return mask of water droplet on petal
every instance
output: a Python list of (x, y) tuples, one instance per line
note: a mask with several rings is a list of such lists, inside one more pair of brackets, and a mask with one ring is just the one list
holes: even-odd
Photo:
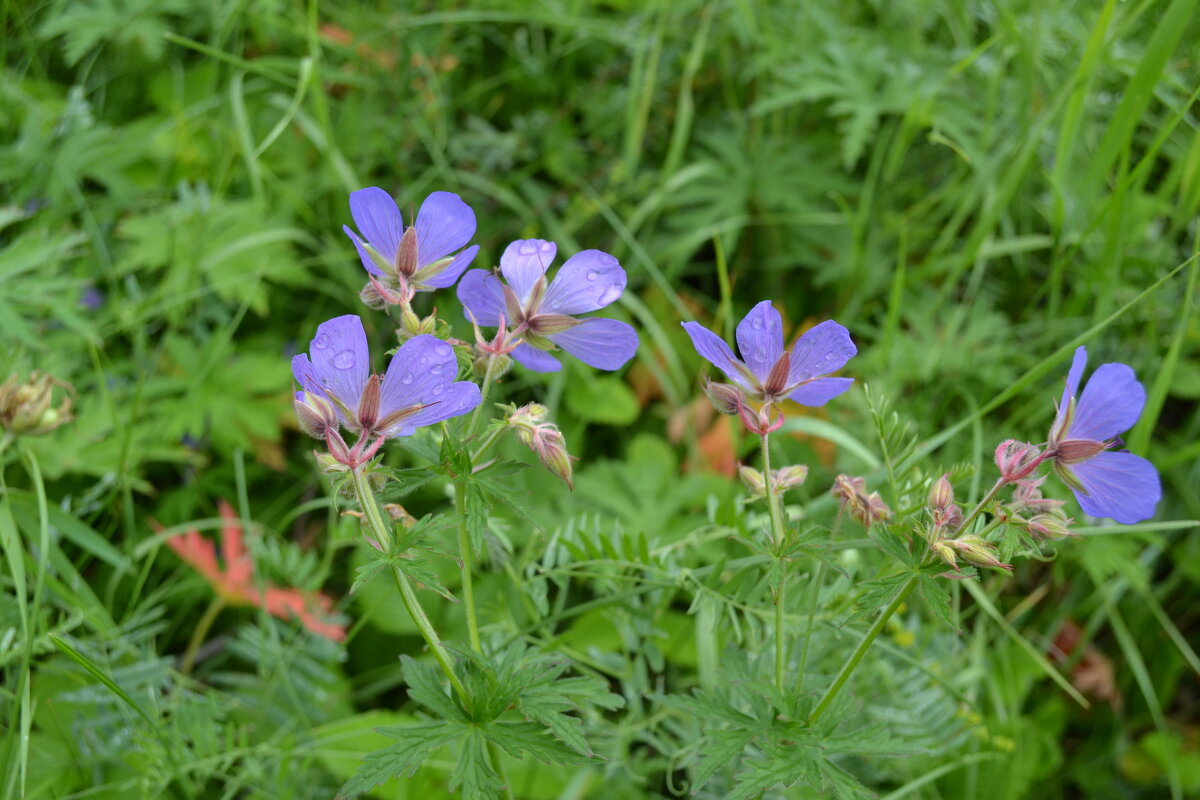
[(334, 367), (342, 370), (349, 369), (355, 365), (355, 357), (353, 351), (349, 350), (344, 350), (333, 357), (331, 362)]
[(317, 349), (326, 349), (329, 345), (329, 337), (325, 334), (319, 334), (312, 342), (312, 348)]
[(406, 372), (401, 379), (402, 383), (407, 384), (405, 385), (411, 384), (413, 380), (413, 376), (412, 372)]
[(613, 302), (619, 298), (622, 292), (622, 288), (619, 284), (614, 284), (609, 286), (597, 300), (600, 305), (607, 305)]
[(755, 350), (754, 355), (755, 359), (761, 362), (766, 360), (766, 352), (763, 348), (759, 348)]
[(419, 361), (420, 364), (425, 364), (428, 362), (428, 358), (424, 356), (422, 356)]
[(756, 330), (762, 330), (763, 327), (763, 323), (761, 319), (756, 317), (752, 321), (752, 327)]
[(432, 395), (440, 395), (444, 390), (444, 386), (440, 384), (436, 384), (432, 389)]
[(533, 240), (527, 240), (518, 246), (518, 253), (525, 256), (537, 254), (540, 249), (539, 244)]
[(440, 363), (436, 363), (431, 367), (430, 372), (434, 375), (441, 375), (444, 370), (444, 365)]
[(586, 277), (588, 281), (594, 281), (599, 275), (597, 270), (592, 269), (586, 273)]

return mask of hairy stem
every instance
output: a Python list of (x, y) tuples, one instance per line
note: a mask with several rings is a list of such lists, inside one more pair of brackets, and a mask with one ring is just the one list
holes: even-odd
[(473, 588), (473, 569), (474, 555), (468, 530), (466, 510), (466, 482), (461, 480), (456, 482), (455, 491), (456, 508), (459, 516), (458, 540), (461, 562), (461, 576), (463, 603), (465, 607), (470, 645), (477, 653), (483, 654), (478, 628), (477, 614)]
[[(465, 706), (470, 706), (469, 695), (454, 671), (450, 656), (441, 644), (440, 638), (425, 613), (408, 578), (400, 569), (396, 568), (393, 572), (405, 606), (418, 628), (427, 645), (449, 680), (450, 684)], [(391, 542), (392, 530), (384, 521), (382, 513), (367, 479), (360, 469), (356, 468), (351, 471), (354, 489), (360, 508), (376, 541), (385, 546)]]
[(1002, 476), (965, 519), (959, 528), (960, 531), (967, 532), (970, 524), (975, 520), (984, 509), (987, 504), (991, 502), (999, 492), (1008, 482)]
[(914, 574), (904, 584), (893, 599), (880, 615), (842, 667), (834, 681), (815, 707), (808, 720), (810, 726), (816, 723), (839, 693), (888, 621), (900, 607), (917, 584), (918, 576)]
[[(781, 506), (781, 500), (774, 484), (770, 460), (769, 435), (764, 433), (760, 436), (763, 458), (763, 475), (772, 531), (772, 543), (776, 559), (782, 558), (786, 543), (786, 529)], [(775, 684), (778, 691), (783, 692), (785, 667), (786, 637), (783, 624), (786, 580), (782, 577), (775, 593)]]
[(464, 440), (469, 440), (474, 434), (477, 428), (481, 414), (486, 404), (494, 378), (495, 367), (498, 357), (494, 355), (489, 355), (485, 374), (481, 383), (481, 401), (472, 414), (465, 432)]

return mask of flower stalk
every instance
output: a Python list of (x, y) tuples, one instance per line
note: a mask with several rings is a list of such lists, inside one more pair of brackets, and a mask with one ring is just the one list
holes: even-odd
[(917, 584), (918, 576), (914, 574), (904, 584), (893, 599), (880, 615), (842, 667), (834, 681), (822, 697), (810, 715), (807, 721), (810, 726), (815, 724), (837, 696), (857, 667), (874, 641), (890, 619), (905, 601)]
[[(780, 493), (776, 487), (770, 461), (769, 435), (764, 432), (761, 436), (761, 443), (763, 459), (763, 477), (771, 524), (773, 549), (777, 559), (782, 558), (786, 542), (786, 528), (782, 513)], [(784, 681), (786, 645), (785, 647), (784, 608), (786, 580), (782, 578), (774, 594), (775, 611), (775, 684), (778, 691), (783, 692)]]
[[(470, 708), (470, 698), (463, 684), (454, 671), (450, 656), (440, 642), (440, 638), (422, 608), (414, 590), (406, 575), (397, 568), (393, 572), (405, 606), (427, 644), (464, 706)], [(374, 538), (381, 543), (391, 542), (392, 533), (390, 526), (385, 523), (369, 481), (359, 468), (350, 470), (356, 498)]]

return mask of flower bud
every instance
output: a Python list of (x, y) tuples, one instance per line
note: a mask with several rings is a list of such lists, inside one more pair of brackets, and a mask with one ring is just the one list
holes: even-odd
[(808, 476), (809, 468), (805, 465), (790, 465), (772, 471), (772, 486), (780, 495), (789, 489), (803, 484)]
[(314, 450), (314, 454), (318, 467), (322, 472), (327, 474), (348, 472), (349, 468), (345, 463), (339, 462), (331, 453), (324, 453)]
[(548, 413), (545, 407), (535, 402), (518, 408), (511, 408), (505, 422), (514, 432), (520, 442), (531, 450), (550, 472), (566, 482), (569, 488), (573, 489), (571, 456), (567, 453), (564, 437), (555, 425), (544, 421)]
[(380, 290), (380, 284), (376, 281), (368, 281), (359, 292), (360, 300), (371, 309), (377, 311), (385, 309), (388, 304), (383, 293)]
[(944, 474), (931, 485), (927, 502), (929, 507), (933, 509), (944, 509), (954, 504), (954, 494), (952, 485), (948, 479), (948, 475)]
[[(72, 419), (70, 394), (74, 389), (69, 385), (46, 374), (34, 371), (25, 383), (21, 383), (15, 374), (9, 376), (0, 387), (0, 426), (13, 435), (40, 435), (54, 430)], [(54, 386), (64, 387), (68, 392), (56, 407), (51, 407)]]
[(740, 466), (738, 470), (739, 477), (745, 486), (750, 490), (752, 498), (756, 498), (765, 496), (766, 492), (765, 480), (762, 472), (751, 467), (745, 466)]
[(882, 499), (878, 492), (866, 493), (865, 479), (858, 477), (853, 477), (842, 474), (836, 478), (831, 492), (838, 500), (842, 510), (867, 527), (876, 522), (885, 521), (891, 517), (892, 512)]
[(1028, 476), (1037, 468), (1044, 456), (1034, 445), (1009, 439), (1002, 442), (995, 451), (995, 462), (1004, 482), (1015, 482)]
[(740, 388), (731, 384), (719, 383), (706, 379), (704, 390), (714, 407), (719, 413), (727, 415), (737, 414), (744, 405), (745, 398)]
[(944, 544), (956, 549), (963, 559), (974, 565), (996, 568), (1011, 571), (1012, 566), (999, 560), (995, 551), (994, 545), (975, 535), (968, 535), (955, 539), (941, 540)]
[(955, 570), (960, 570), (957, 565), (956, 550), (945, 542), (945, 540), (937, 540), (931, 545), (936, 556)]
[(1029, 520), (1027, 528), (1030, 534), (1039, 539), (1059, 538), (1074, 535), (1068, 527), (1073, 520), (1069, 518), (1059, 508), (1050, 511), (1037, 514)]
[(482, 349), (475, 344), (472, 355), (472, 373), (477, 377), (482, 379), (487, 375), (489, 362), (494, 362), (491, 368), (493, 379), (501, 377), (511, 369), (513, 363), (510, 356)]
[(332, 404), (326, 399), (314, 393), (305, 391), (295, 393), (293, 405), (301, 431), (314, 438), (324, 439), (330, 430), (336, 430), (338, 425), (337, 413)]

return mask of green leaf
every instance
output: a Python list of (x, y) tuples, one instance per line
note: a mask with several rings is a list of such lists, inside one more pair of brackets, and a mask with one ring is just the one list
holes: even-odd
[(463, 800), (474, 800), (478, 798), (489, 800), (500, 797), (500, 793), (504, 787), (497, 774), (488, 763), (487, 748), (487, 740), (479, 730), (472, 728), (464, 739), (456, 767), (451, 775), (449, 786), (452, 791), (461, 788)]
[(541, 725), (531, 722), (497, 722), (482, 728), (484, 735), (515, 758), (522, 758), (526, 753), (545, 764), (582, 765), (594, 763), (594, 759), (578, 754), (558, 741)]
[(442, 683), (441, 673), (432, 665), (417, 661), (404, 654), (401, 659), (404, 678), (408, 686), (408, 694), (415, 701), (425, 706), (444, 720), (466, 722), (467, 718), (463, 711), (449, 695)]
[(621, 380), (615, 377), (596, 377), (590, 380), (579, 380), (568, 383), (565, 398), (568, 409), (577, 416), (586, 421), (612, 425), (628, 425), (637, 418), (639, 411), (638, 401), (632, 390)]
[(398, 741), (394, 744), (365, 756), (357, 772), (340, 789), (338, 796), (342, 800), (350, 800), (396, 777), (412, 775), (416, 770), (434, 751), (458, 738), (462, 731), (459, 726), (442, 723), (405, 726), (390, 726), (379, 728), (379, 732)]
[(956, 632), (960, 632), (953, 613), (950, 595), (945, 582), (933, 576), (922, 574), (919, 579), (919, 587), (922, 596), (930, 610), (938, 620)]

